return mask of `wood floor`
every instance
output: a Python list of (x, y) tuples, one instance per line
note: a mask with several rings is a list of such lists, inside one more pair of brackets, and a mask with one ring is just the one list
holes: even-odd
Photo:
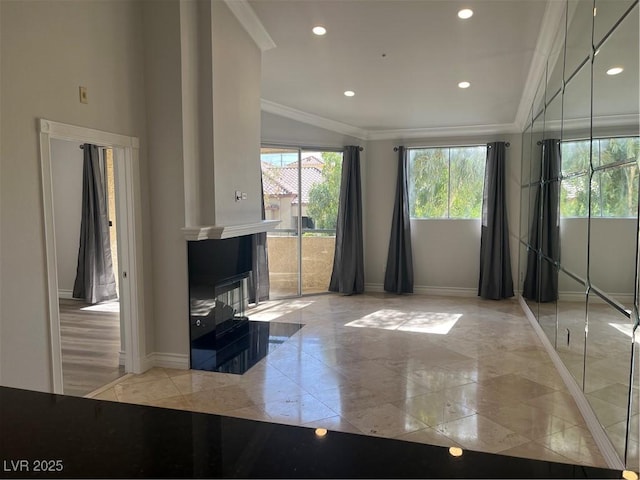
[(119, 365), (120, 337), (120, 323), (117, 303), (109, 305), (102, 304), (98, 309), (81, 301), (61, 299), (59, 304), (62, 350), (63, 378), (64, 393), (68, 395), (83, 396), (110, 382), (124, 375), (124, 367)]

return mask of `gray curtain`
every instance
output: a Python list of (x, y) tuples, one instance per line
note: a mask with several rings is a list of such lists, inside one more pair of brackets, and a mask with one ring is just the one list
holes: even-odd
[(413, 293), (413, 270), (411, 236), (408, 194), (408, 160), (405, 148), (401, 145), (398, 149), (399, 154), (396, 193), (392, 222), (384, 284), (384, 291), (400, 294), (405, 293)]
[[(253, 235), (252, 242), (252, 250), (253, 254), (252, 263), (252, 272), (249, 278), (248, 285), (248, 292), (249, 302), (257, 304), (261, 301), (265, 301), (269, 299), (270, 284), (268, 263), (267, 232), (261, 232)], [(266, 220), (265, 219), (264, 188), (261, 175), (262, 220)]]
[(542, 142), (542, 162), (541, 177), (535, 199), (534, 214), (531, 224), (529, 243), (531, 247), (527, 254), (527, 268), (523, 288), (523, 297), (538, 302), (549, 302), (557, 300), (558, 294), (558, 271), (552, 262), (560, 261), (559, 203), (559, 196), (561, 159), (560, 140), (556, 139), (547, 139)]
[(106, 202), (105, 184), (103, 163), (100, 158), (98, 147), (94, 145), (84, 144), (82, 209), (81, 226), (77, 271), (73, 291), (73, 297), (83, 299), (87, 302), (92, 304), (117, 298), (117, 294), (111, 254)]
[(482, 298), (498, 300), (514, 296), (513, 283), (510, 260), (509, 238), (506, 203), (505, 170), (506, 156), (506, 147), (504, 142), (494, 142), (487, 145), (487, 154), (484, 183), (480, 256), (480, 269), (478, 293)]
[(342, 173), (336, 232), (334, 263), (329, 287), (329, 291), (350, 295), (364, 292), (363, 232), (362, 227), (362, 203), (360, 165), (360, 148), (356, 146), (345, 146), (343, 153)]

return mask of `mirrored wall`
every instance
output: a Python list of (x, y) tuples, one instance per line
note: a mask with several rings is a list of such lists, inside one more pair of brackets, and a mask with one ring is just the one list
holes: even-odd
[(629, 470), (639, 471), (639, 424), (638, 345), (640, 334), (638, 327), (639, 287), (638, 225), (640, 170), (639, 6), (637, 0), (567, 0), (560, 28), (548, 58), (544, 77), (537, 90), (526, 129), (523, 134), (519, 279), (522, 296), (565, 365), (581, 389), (618, 454)]

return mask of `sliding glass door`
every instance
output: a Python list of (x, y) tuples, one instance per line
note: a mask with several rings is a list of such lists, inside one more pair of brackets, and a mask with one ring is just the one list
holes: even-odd
[(264, 191), (265, 219), (281, 221), (278, 227), (268, 234), (267, 244), (269, 260), (270, 298), (283, 298), (327, 291), (333, 264), (336, 225), (342, 162), (342, 152), (294, 148), (263, 147), (261, 151), (262, 174)]

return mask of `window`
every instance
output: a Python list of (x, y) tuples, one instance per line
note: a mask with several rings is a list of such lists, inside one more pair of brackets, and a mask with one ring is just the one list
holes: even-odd
[(409, 162), (408, 176), (410, 213), (411, 218), (424, 218), (477, 219), (481, 218), (485, 167), (487, 147), (483, 146), (439, 148), (408, 148)]
[[(637, 216), (638, 182), (638, 168), (637, 163), (640, 159), (640, 137), (618, 137), (610, 138), (594, 139), (591, 144), (589, 140), (571, 141), (561, 142), (562, 168), (560, 210), (562, 217), (587, 217), (589, 205), (589, 187), (591, 191), (591, 217), (624, 218)], [(589, 179), (590, 165), (589, 160), (590, 146), (593, 162), (593, 174), (590, 185)]]

